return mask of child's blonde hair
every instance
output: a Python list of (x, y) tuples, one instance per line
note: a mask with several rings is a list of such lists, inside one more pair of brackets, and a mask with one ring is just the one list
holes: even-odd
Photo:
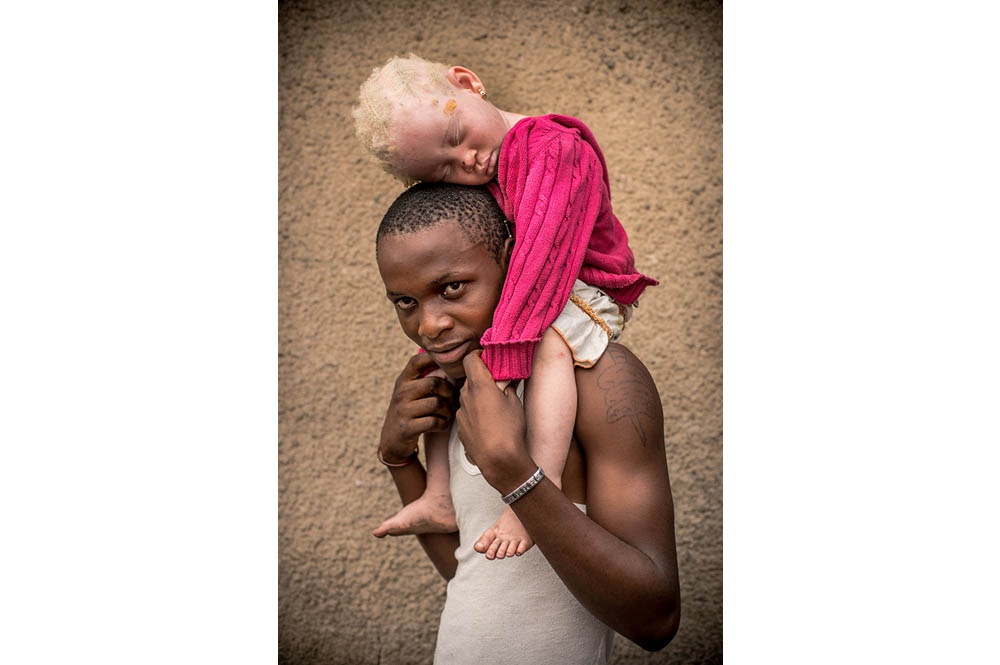
[(399, 171), (393, 164), (395, 153), (391, 138), (393, 105), (403, 98), (417, 99), (424, 94), (447, 93), (451, 90), (446, 76), (448, 69), (446, 65), (426, 60), (411, 53), (404, 57), (396, 56), (390, 58), (382, 68), (375, 68), (370, 76), (361, 86), (357, 105), (352, 109), (357, 137), (368, 152), (384, 170), (407, 185), (411, 185), (416, 181)]

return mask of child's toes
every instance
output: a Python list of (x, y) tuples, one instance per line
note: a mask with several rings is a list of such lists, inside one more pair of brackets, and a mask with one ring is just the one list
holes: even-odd
[(485, 553), (486, 558), (490, 560), (497, 558), (499, 548), (503, 542), (500, 538), (495, 538), (488, 548)]
[(485, 531), (474, 545), (475, 550), (480, 553), (486, 553), (490, 547), (491, 544), (495, 543), (497, 539), (495, 530), (491, 527)]

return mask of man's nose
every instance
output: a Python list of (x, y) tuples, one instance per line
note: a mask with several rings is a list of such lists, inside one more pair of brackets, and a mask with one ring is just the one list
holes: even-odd
[(451, 317), (440, 307), (429, 306), (425, 307), (420, 320), (418, 332), (420, 336), (429, 339), (435, 339), (443, 332), (451, 328), (453, 324)]

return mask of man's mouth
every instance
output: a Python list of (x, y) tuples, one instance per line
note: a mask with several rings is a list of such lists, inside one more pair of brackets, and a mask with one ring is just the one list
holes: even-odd
[(434, 348), (425, 348), (426, 351), (438, 365), (452, 365), (462, 361), (468, 350), (469, 342), (465, 341), (456, 344), (444, 345)]

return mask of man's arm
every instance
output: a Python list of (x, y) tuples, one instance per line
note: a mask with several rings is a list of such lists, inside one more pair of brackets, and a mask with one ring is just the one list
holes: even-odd
[[(415, 354), (408, 362), (396, 381), (381, 433), (378, 451), (381, 458), (390, 464), (402, 464), (416, 449), (420, 435), (432, 435), (448, 429), (452, 422), (454, 410), (454, 387), (441, 377), (421, 376), (425, 370), (438, 366), (425, 354)], [(439, 573), (448, 581), (454, 576), (457, 565), (454, 553), (458, 545), (458, 535), (454, 533), (442, 534), (419, 534), (417, 538)], [(387, 466), (404, 506), (421, 497), (426, 487), (426, 471), (417, 459), (404, 466)]]
[[(662, 409), (654, 383), (642, 363), (625, 348), (612, 344), (595, 368), (578, 371), (578, 416), (576, 432), (586, 460), (587, 515), (581, 512), (548, 478), (510, 506), (569, 590), (595, 617), (647, 650), (660, 650), (673, 638), (679, 622), (680, 601), (671, 494), (664, 450)], [(464, 362), (467, 376), (457, 417), (460, 436), (488, 482), (502, 494), (510, 493), (536, 469), (524, 442), (523, 410), (513, 391), (499, 392), (479, 358), (471, 355)]]

